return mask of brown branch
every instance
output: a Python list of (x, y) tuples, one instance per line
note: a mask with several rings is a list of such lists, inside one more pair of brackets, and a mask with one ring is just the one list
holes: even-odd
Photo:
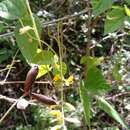
[(122, 92), (110, 97), (106, 97), (107, 100), (114, 100), (119, 97), (123, 96), (127, 95), (125, 96), (129, 95), (130, 97), (130, 91), (126, 92)]
[[(24, 81), (5, 81), (7, 82), (3, 81), (0, 81), (0, 85), (9, 84), (24, 84), (26, 82)], [(51, 82), (49, 81), (36, 81), (33, 83), (40, 84), (50, 84), (51, 86)]]
[(54, 25), (59, 22), (62, 21), (74, 18), (79, 16), (88, 12), (88, 10), (86, 9), (83, 10), (77, 13), (70, 15), (60, 18), (47, 22), (43, 23), (42, 25), (45, 27), (47, 27), (51, 25), (51, 26)]

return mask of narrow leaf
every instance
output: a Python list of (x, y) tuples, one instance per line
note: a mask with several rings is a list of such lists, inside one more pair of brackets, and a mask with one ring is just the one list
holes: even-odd
[(112, 105), (107, 102), (104, 98), (100, 97), (97, 98), (98, 102), (99, 108), (106, 112), (106, 113), (114, 119), (119, 123), (125, 128), (128, 129), (128, 128), (124, 122), (121, 118), (117, 111), (114, 109)]
[(87, 92), (84, 85), (84, 81), (81, 81), (80, 86), (80, 98), (83, 106), (85, 119), (87, 124), (89, 127), (90, 129), (91, 125), (90, 121), (91, 115), (90, 116), (91, 105), (90, 100), (90, 96), (88, 96)]

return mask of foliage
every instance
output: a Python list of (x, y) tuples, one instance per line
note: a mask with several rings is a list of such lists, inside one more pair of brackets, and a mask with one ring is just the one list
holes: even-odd
[[(105, 116), (116, 121), (113, 126), (118, 126), (116, 127), (109, 127), (111, 123), (106, 127), (103, 123), (102, 129), (118, 130), (121, 124), (121, 128), (129, 129), (122, 115), (120, 116), (115, 107), (105, 99), (108, 96), (113, 96), (117, 92), (123, 93), (127, 89), (123, 88), (119, 89), (119, 86), (126, 85), (126, 79), (129, 83), (127, 73), (130, 67), (125, 67), (126, 62), (129, 60), (127, 48), (129, 51), (129, 40), (130, 18), (130, 1), (126, 0), (121, 2), (112, 0), (92, 0), (87, 2), (78, 0), (74, 1), (53, 1), (45, 0), (39, 3), (39, 0), (34, 1), (22, 0), (4, 0), (0, 2), (0, 16), (2, 19), (0, 22), (0, 30), (2, 33), (8, 31), (8, 30), (13, 31), (13, 34), (11, 42), (15, 44), (2, 46), (0, 50), (0, 63), (7, 61), (10, 57), (18, 49), (21, 53), (17, 55), (17, 58), (23, 61), (31, 67), (38, 64), (39, 71), (36, 79), (48, 79), (51, 87), (50, 89), (40, 88), (35, 88), (28, 91), (35, 91), (39, 93), (44, 93), (47, 95), (55, 95), (58, 101), (56, 106), (52, 106), (44, 108), (37, 104), (36, 109), (31, 106), (30, 110), (32, 113), (33, 124), (25, 126), (19, 123), (16, 129), (19, 130), (52, 129), (50, 130), (59, 129), (76, 129), (74, 128), (82, 129), (84, 122), (86, 122), (85, 128), (92, 130), (99, 127), (94, 124), (100, 124), (100, 120), (95, 122), (94, 119), (98, 118), (98, 112), (102, 110), (108, 114)], [(36, 6), (45, 7), (45, 11), (38, 11)], [(14, 56), (10, 67), (12, 68), (14, 60)], [(80, 115), (84, 112), (85, 119)], [(5, 78), (11, 72), (10, 68)], [(87, 12), (78, 12), (83, 9)], [(55, 19), (62, 16), (66, 16), (60, 19)], [(4, 119), (4, 115), (0, 121), (0, 122), (1, 123)], [(69, 103), (71, 98), (73, 98), (72, 103)], [(73, 12), (73, 15), (69, 16), (67, 15)], [(123, 47), (125, 42), (127, 42), (125, 46), (127, 49)], [(77, 109), (79, 104), (81, 110)], [(7, 50), (9, 55), (5, 55)], [(50, 23), (46, 20), (52, 20)], [(17, 90), (14, 95), (17, 96)], [(120, 124), (119, 126), (116, 122)]]

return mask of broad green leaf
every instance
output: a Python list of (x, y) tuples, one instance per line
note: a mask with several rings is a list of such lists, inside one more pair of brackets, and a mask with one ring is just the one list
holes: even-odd
[(28, 63), (31, 63), (32, 62), (32, 58), (34, 57), (37, 52), (38, 45), (37, 41), (32, 38), (34, 36), (35, 37), (33, 30), (29, 30), (28, 33), (29, 34), (31, 35), (27, 35), (25, 32), (25, 34), (21, 34), (20, 35), (19, 30), (18, 28), (15, 32), (15, 35), (18, 46), (19, 47), (21, 52), (22, 52), (22, 54)]
[(127, 15), (128, 16), (130, 16), (130, 9), (125, 5), (124, 4), (125, 12)]
[(104, 57), (93, 57), (87, 56), (83, 56), (80, 61), (81, 64), (86, 64), (87, 65), (87, 69), (91, 68), (91, 67), (100, 65), (101, 63), (104, 59)]
[(122, 27), (123, 27), (124, 22), (126, 15), (125, 17), (125, 13), (123, 9), (121, 8), (117, 8), (115, 9), (114, 9), (108, 13), (107, 14), (106, 21), (105, 19), (104, 33), (105, 35), (109, 33), (111, 33), (121, 28)]
[(106, 113), (114, 119), (119, 123), (125, 128), (128, 129), (127, 125), (126, 125), (120, 116), (118, 112), (114, 109), (112, 105), (108, 103), (105, 99), (101, 97), (97, 97), (98, 104), (99, 108), (106, 112)]
[(32, 58), (32, 63), (35, 64), (44, 65), (42, 64), (47, 65), (55, 63), (54, 62), (54, 56), (52, 52), (50, 51), (42, 50), (42, 51), (35, 53), (35, 54)]
[(101, 72), (96, 66), (100, 65), (101, 63), (102, 60), (103, 62), (103, 57), (98, 58), (96, 57), (91, 57), (85, 56), (83, 57), (82, 57), (80, 62), (82, 63), (80, 64), (84, 64), (86, 65), (86, 69), (84, 73), (85, 75), (85, 86), (88, 91), (93, 94), (100, 94), (104, 92), (109, 90), (110, 88), (110, 86), (108, 85)]
[(37, 79), (41, 77), (50, 71), (52, 69), (48, 66), (50, 65), (39, 65), (39, 69), (37, 77), (36, 76)]
[(94, 67), (93, 67), (88, 70), (86, 70), (86, 74), (85, 85), (86, 89), (92, 94), (101, 94), (108, 91), (109, 89), (110, 91), (110, 87), (104, 78), (101, 72), (98, 68)]
[(18, 19), (19, 18), (23, 16), (28, 13), (25, 3), (26, 3), (25, 0), (5, 0), (1, 2), (0, 3), (0, 17), (10, 20)]
[[(31, 29), (26, 32), (22, 34), (19, 32), (22, 27), (23, 29), (23, 27), (19, 25), (16, 29), (15, 31), (15, 35), (18, 46), (19, 47), (22, 54), (28, 63), (32, 63), (32, 61), (34, 57), (35, 55), (36, 57), (38, 46), (39, 44), (37, 39), (36, 38), (36, 34), (35, 36), (34, 30)], [(31, 28), (33, 27), (32, 22), (30, 16), (27, 16), (27, 15), (21, 19), (23, 25), (25, 26), (29, 26)], [(39, 34), (40, 36), (41, 30), (40, 24), (38, 18), (35, 18), (35, 20)]]
[(114, 75), (115, 80), (119, 80), (120, 81), (122, 77), (119, 73), (120, 68), (120, 64), (116, 63), (118, 64), (115, 64), (113, 70), (112, 71), (113, 77)]
[(85, 88), (84, 81), (81, 81), (80, 86), (80, 98), (83, 106), (85, 119), (87, 124), (89, 127), (90, 129), (91, 125), (90, 121), (91, 117), (91, 102), (90, 97), (87, 93), (86, 89)]
[(93, 9), (93, 13), (95, 16), (96, 17), (107, 10), (108, 9), (112, 7), (113, 1), (114, 0), (92, 0)]
[[(56, 75), (60, 75), (61, 73), (61, 65), (57, 63), (58, 64), (54, 64), (53, 69), (53, 74)], [(62, 64), (62, 74), (65, 75), (67, 71), (67, 67), (65, 63), (63, 61)]]

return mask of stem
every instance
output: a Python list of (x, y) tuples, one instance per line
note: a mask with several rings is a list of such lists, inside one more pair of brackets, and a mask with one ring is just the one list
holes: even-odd
[(42, 50), (42, 47), (41, 42), (37, 28), (34, 17), (33, 16), (29, 3), (29, 2), (30, 1), (26, 0), (26, 4), (31, 18), (34, 30), (34, 32), (36, 36), (36, 38), (38, 41), (40, 49)]
[[(59, 49), (59, 53), (60, 67), (60, 73), (61, 81), (64, 81), (62, 69), (62, 58), (63, 52), (61, 44), (63, 44), (63, 42), (62, 35), (60, 37), (60, 33), (61, 35), (62, 33), (62, 29), (61, 25), (60, 27), (61, 23), (58, 23), (58, 34), (57, 41)], [(62, 84), (61, 89), (61, 100), (62, 110), (63, 124), (63, 129), (66, 130), (65, 122), (64, 117), (64, 107), (63, 109), (64, 102), (63, 104), (64, 100), (64, 87)]]
[(86, 55), (89, 56), (90, 56), (90, 52), (91, 40), (91, 36), (92, 26), (91, 28), (92, 16), (91, 9), (90, 0), (88, 0), (86, 4), (88, 10), (88, 14), (87, 27), (88, 28), (87, 35), (87, 40), (86, 51)]

